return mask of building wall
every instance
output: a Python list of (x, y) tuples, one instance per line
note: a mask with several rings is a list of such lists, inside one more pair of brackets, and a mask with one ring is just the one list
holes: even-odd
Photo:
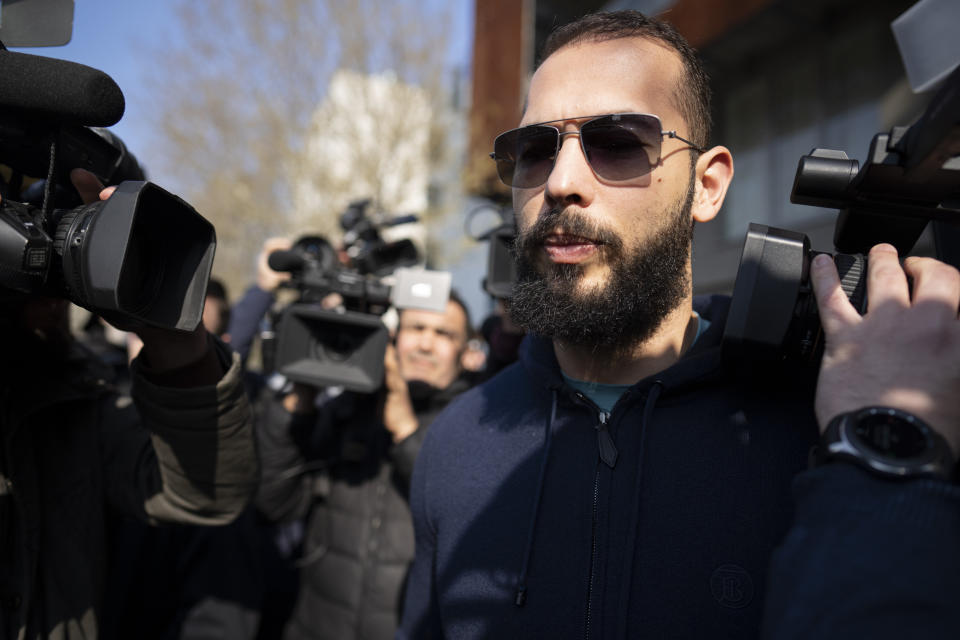
[(475, 32), (472, 77), (472, 89), (473, 103), (469, 118), (470, 135), (464, 183), (467, 191), (474, 194), (505, 200), (509, 192), (497, 179), (494, 164), (488, 156), (496, 135), (515, 126), (519, 120), (528, 76), (533, 64), (533, 0), (483, 0), (475, 3)]
[[(849, 157), (864, 160), (873, 136), (895, 125), (908, 125), (921, 110), (922, 100), (911, 95), (888, 23), (912, 4), (914, 0), (846, 0), (840, 3), (821, 0), (813, 2), (785, 1), (771, 2), (700, 48), (714, 87), (714, 143), (730, 147), (735, 161), (735, 177), (720, 217), (696, 230), (694, 254), (694, 285), (696, 291), (731, 291), (748, 223), (756, 222), (807, 233), (815, 249), (831, 250), (836, 211), (793, 204), (789, 198), (800, 157), (817, 147), (845, 151)], [(917, 249), (924, 251), (930, 246), (928, 237)], [(682, 0), (677, 4), (690, 5), (702, 0)]]

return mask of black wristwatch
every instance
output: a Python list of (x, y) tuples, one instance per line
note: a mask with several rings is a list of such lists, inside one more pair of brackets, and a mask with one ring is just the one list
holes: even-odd
[(818, 465), (837, 460), (845, 460), (856, 464), (879, 476), (904, 479), (922, 477), (934, 477), (951, 481), (953, 477), (955, 462), (946, 440), (919, 418), (902, 410), (885, 407), (867, 407), (856, 411), (841, 414), (832, 419), (823, 434), (816, 459)]

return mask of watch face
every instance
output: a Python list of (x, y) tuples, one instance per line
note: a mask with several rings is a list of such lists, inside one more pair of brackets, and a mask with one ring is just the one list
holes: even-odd
[(853, 430), (856, 436), (863, 444), (879, 454), (888, 457), (901, 460), (919, 457), (931, 449), (931, 444), (928, 434), (919, 426), (908, 421), (896, 415), (891, 415), (887, 413), (873, 413), (869, 415), (861, 416)]

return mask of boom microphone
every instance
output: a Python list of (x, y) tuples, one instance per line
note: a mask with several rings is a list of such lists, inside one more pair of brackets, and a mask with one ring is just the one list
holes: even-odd
[(16, 112), (52, 125), (110, 126), (119, 121), (123, 114), (125, 103), (122, 91), (112, 78), (103, 72), (85, 65), (53, 58), (0, 50), (0, 112)]

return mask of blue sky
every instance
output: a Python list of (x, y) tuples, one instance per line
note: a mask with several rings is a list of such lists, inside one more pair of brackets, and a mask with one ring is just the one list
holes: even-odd
[(126, 101), (125, 116), (111, 129), (121, 137), (137, 156), (146, 138), (146, 123), (137, 121), (140, 80), (147, 71), (142, 66), (143, 52), (161, 37), (161, 31), (169, 30), (172, 14), (168, 2), (158, 1), (145, 2), (126, 0), (80, 0), (75, 3), (73, 37), (67, 46), (23, 49), (18, 50), (26, 53), (74, 61), (96, 68), (110, 75), (123, 90)]
[[(148, 123), (137, 115), (144, 113), (144, 101), (150, 99), (142, 79), (148, 78), (152, 64), (162, 64), (162, 60), (149, 63), (149, 52), (161, 49), (165, 38), (175, 38), (174, 3), (167, 0), (75, 0), (73, 38), (67, 46), (24, 49), (16, 49), (27, 53), (69, 60), (99, 69), (112, 77), (123, 91), (126, 101), (125, 115), (112, 129), (138, 158), (145, 159), (149, 157), (148, 140)], [(455, 11), (456, 36), (452, 39), (451, 62), (466, 66), (471, 55), (473, 20), (473, 0), (429, 0), (433, 2), (447, 2)]]
[[(21, 52), (73, 61), (101, 70), (111, 76), (125, 93), (126, 109), (123, 118), (110, 128), (123, 139), (130, 151), (146, 166), (150, 167), (150, 124), (146, 119), (151, 72), (164, 63), (163, 59), (151, 60), (151, 51), (163, 50), (164, 43), (176, 39), (176, 19), (173, 2), (169, 0), (75, 0), (73, 37), (70, 43), (61, 47), (16, 49)], [(472, 51), (474, 0), (423, 0), (424, 2), (442, 4), (454, 11), (454, 36), (451, 40), (450, 58), (452, 67), (459, 67), (469, 74), (469, 62)], [(489, 305), (486, 295), (480, 290), (479, 281), (485, 268), (485, 245), (475, 245), (469, 253), (474, 257), (461, 265), (455, 279), (461, 281), (457, 286), (466, 299), (476, 322), (481, 321)], [(151, 179), (163, 184), (164, 176), (151, 175)], [(452, 221), (450, 226), (459, 229), (461, 221)]]

